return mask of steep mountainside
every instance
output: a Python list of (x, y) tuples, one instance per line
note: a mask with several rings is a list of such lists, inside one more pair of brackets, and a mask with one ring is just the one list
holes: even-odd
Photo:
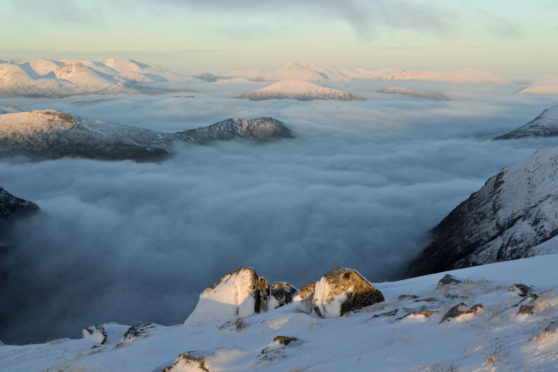
[(494, 138), (494, 140), (502, 140), (515, 139), (525, 137), (543, 137), (558, 136), (558, 104), (550, 108), (545, 110), (533, 120), (526, 124), (506, 134)]
[(526, 161), (517, 165), (507, 168), (488, 180), (484, 186), (456, 208), (433, 230), (434, 240), (409, 267), (408, 275), (412, 276), (477, 265), (526, 257), (534, 254), (532, 248), (558, 235), (558, 146), (539, 151)]
[(283, 80), (269, 86), (243, 94), (238, 98), (247, 98), (254, 101), (274, 99), (286, 99), (309, 100), (338, 100), (342, 101), (359, 100), (364, 99), (350, 93), (335, 89), (325, 87), (311, 82), (296, 80)]
[(0, 114), (0, 156), (13, 156), (22, 155), (37, 158), (54, 158), (67, 156), (117, 160), (122, 159), (148, 160), (165, 158), (172, 150), (173, 141), (185, 141), (195, 143), (205, 143), (216, 140), (229, 140), (235, 138), (242, 138), (259, 140), (292, 136), (285, 124), (272, 118), (260, 118), (250, 119), (240, 118), (230, 119), (208, 126), (176, 133), (165, 133), (100, 121), (92, 122), (75, 118), (70, 115), (53, 110), (43, 110)]

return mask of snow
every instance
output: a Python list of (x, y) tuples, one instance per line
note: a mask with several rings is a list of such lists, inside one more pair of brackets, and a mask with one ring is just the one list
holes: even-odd
[[(187, 360), (202, 360), (210, 371), (300, 370), (401, 371), (463, 371), (518, 370), (554, 371), (558, 363), (558, 334), (555, 323), (558, 315), (558, 278), (555, 273), (558, 255), (548, 255), (451, 271), (462, 283), (438, 287), (437, 283), (445, 273), (436, 274), (399, 281), (373, 284), (386, 296), (386, 301), (342, 317), (325, 319), (297, 311), (294, 304), (244, 318), (245, 327), (239, 330), (223, 327), (222, 321), (200, 325), (180, 325), (154, 328), (148, 335), (127, 342), (102, 345), (92, 339), (64, 339), (36, 345), (0, 346), (0, 364), (4, 371), (42, 371), (46, 369), (72, 371), (159, 371), (173, 364), (179, 355), (186, 352), (195, 358), (178, 358), (175, 371), (193, 370), (194, 362), (187, 367)], [(517, 315), (519, 305), (528, 301), (509, 289), (513, 283), (523, 283), (531, 287), (532, 292), (538, 294), (532, 315)], [(460, 302), (466, 302), (469, 307), (480, 302), (486, 307), (477, 314), (439, 323), (446, 311)], [(412, 316), (399, 320), (403, 315), (422, 309), (438, 311), (429, 317)], [(232, 295), (219, 290), (210, 295), (218, 300), (237, 302)], [(296, 337), (299, 341), (283, 345), (272, 341), (278, 335)], [(235, 283), (247, 282), (239, 276), (225, 285), (234, 292), (239, 290)], [(397, 316), (377, 316), (396, 309)], [(416, 295), (418, 299), (398, 297), (403, 294)]]
[(313, 82), (324, 82), (328, 81), (333, 82), (338, 82), (349, 81), (349, 78), (342, 73), (332, 68), (311, 64), (302, 65), (296, 62), (291, 62), (277, 70), (268, 72), (262, 72), (257, 70), (239, 71), (229, 72), (226, 76), (234, 78), (241, 78), (253, 81), (270, 81), (293, 80), (297, 80)]
[(519, 91), (519, 93), (524, 94), (542, 94), (540, 95), (549, 94), (558, 94), (558, 76), (554, 75), (546, 75), (541, 79), (535, 82), (523, 90)]
[(228, 320), (238, 317), (244, 317), (253, 315), (255, 311), (255, 300), (252, 294), (254, 289), (254, 272), (248, 269), (244, 269), (237, 272), (231, 273), (222, 278), (220, 282), (216, 284), (214, 288), (210, 287), (205, 290), (200, 296), (199, 302), (193, 312), (186, 320), (184, 324), (198, 324), (209, 323)]
[(554, 136), (558, 135), (558, 104), (545, 110), (533, 120), (526, 124), (504, 135), (494, 138), (497, 139), (510, 139), (533, 136)]
[(21, 112), (0, 114), (0, 138), (5, 137), (15, 137), (30, 136), (46, 132), (66, 130), (77, 126), (79, 123), (75, 121), (69, 120), (59, 116), (61, 114), (54, 110), (36, 110), (38, 111)]
[(156, 66), (151, 66), (137, 61), (114, 58), (101, 61), (77, 60), (62, 59), (56, 60), (38, 58), (27, 61), (23, 60), (0, 61), (0, 93), (5, 94), (52, 96), (62, 96), (91, 93), (98, 94), (106, 94), (131, 92), (136, 89), (135, 84), (140, 83), (167, 82), (186, 82), (190, 80), (180, 75)]
[(454, 83), (487, 84), (508, 84), (508, 82), (492, 73), (487, 71), (480, 70), (469, 68), (465, 68), (455, 71), (440, 71), (418, 70), (403, 70), (399, 71), (390, 69), (370, 70), (362, 68), (348, 69), (342, 71), (345, 75), (355, 79), (371, 79), (394, 80), (407, 80), (432, 81)]
[(339, 295), (335, 297), (331, 300), (328, 300), (328, 296), (331, 291), (327, 279), (323, 276), (315, 285), (315, 290), (314, 294), (313, 303), (319, 310), (321, 315), (326, 318), (339, 317), (341, 312), (341, 306), (345, 301), (348, 297), (345, 295)]
[(288, 98), (302, 100), (322, 99), (327, 100), (361, 100), (361, 98), (347, 92), (322, 86), (311, 82), (299, 80), (282, 80), (271, 85), (252, 91), (246, 93), (240, 96), (240, 98), (248, 98), (252, 100), (262, 100)]

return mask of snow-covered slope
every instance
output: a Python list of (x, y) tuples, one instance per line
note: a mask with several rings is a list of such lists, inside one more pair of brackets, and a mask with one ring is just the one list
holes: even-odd
[(518, 92), (522, 94), (558, 94), (558, 76), (554, 75), (548, 75), (535, 82), (526, 88)]
[(168, 82), (184, 82), (189, 79), (156, 66), (152, 66), (132, 60), (113, 58), (101, 61), (73, 60), (51, 60), (40, 58), (27, 61), (22, 60), (0, 61), (0, 94), (24, 95), (33, 96), (64, 96), (76, 94), (109, 94), (127, 92), (131, 92), (138, 89), (137, 83)]
[(537, 152), (525, 162), (506, 168), (487, 181), (485, 185), (457, 207), (433, 230), (434, 240), (410, 266), (408, 275), (418, 275), (451, 269), (527, 257), (534, 254), (534, 247), (558, 235), (558, 147), (551, 147)]
[(283, 80), (269, 86), (243, 94), (238, 98), (246, 98), (257, 101), (261, 100), (278, 99), (285, 99), (283, 98), (302, 100), (339, 100), (343, 101), (356, 100), (362, 100), (362, 98), (347, 92), (331, 88), (324, 87), (320, 85), (306, 81), (296, 80)]
[(500, 140), (515, 139), (525, 137), (541, 136), (542, 137), (558, 136), (558, 104), (545, 110), (533, 120), (526, 124), (506, 134), (496, 137), (495, 140)]
[(377, 91), (385, 94), (397, 94), (426, 99), (442, 101), (450, 101), (449, 97), (442, 93), (422, 92), (418, 91), (405, 87), (392, 87), (388, 88)]
[(176, 133), (165, 133), (100, 121), (93, 122), (81, 119), (53, 110), (43, 110), (0, 114), (0, 156), (14, 156), (21, 155), (39, 158), (53, 158), (67, 156), (106, 159), (128, 159), (143, 160), (165, 158), (172, 150), (173, 141), (185, 141), (195, 143), (205, 143), (216, 140), (229, 140), (235, 138), (258, 139), (267, 139), (292, 136), (285, 124), (272, 118), (262, 118), (248, 119), (242, 118), (230, 119), (208, 126)]
[[(0, 345), (0, 364), (5, 372), (20, 371), (131, 371), (135, 372), (186, 371), (419, 371), (555, 371), (558, 364), (558, 277), (555, 273), (558, 262), (558, 255), (550, 255), (453, 271), (450, 276), (437, 274), (396, 282), (374, 283), (385, 297), (384, 301), (340, 317), (324, 318), (298, 311), (296, 303), (233, 321), (222, 321), (201, 325), (160, 326), (146, 323), (130, 328), (117, 342), (116, 336), (124, 331), (113, 324), (103, 325), (108, 341), (102, 344), (102, 331), (95, 337), (55, 340), (45, 344), (16, 346)], [(88, 328), (94, 333), (101, 326)], [(115, 339), (109, 342), (109, 332)]]

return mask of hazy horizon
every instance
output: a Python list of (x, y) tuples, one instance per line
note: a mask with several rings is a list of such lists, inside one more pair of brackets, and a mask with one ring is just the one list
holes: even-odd
[[(531, 79), (558, 72), (558, 51), (553, 47), (553, 37), (558, 31), (558, 4), (545, 0), (532, 1), (527, 5), (518, 1), (445, 1), (426, 0), (412, 1), (307, 1), (303, 3), (292, 1), (210, 1), (168, 0), (155, 2), (146, 0), (86, 1), (59, 0), (46, 3), (36, 0), (6, 1), (1, 8), (5, 18), (0, 27), (0, 57), (5, 58), (50, 58), (97, 59), (115, 57), (130, 58), (167, 67), (181, 73), (216, 72), (243, 69), (273, 70), (291, 61), (319, 64), (336, 68), (349, 67), (441, 70), (454, 70), (467, 67), (490, 71), (509, 79)], [(22, 21), (26, 23), (27, 32), (14, 32)]]

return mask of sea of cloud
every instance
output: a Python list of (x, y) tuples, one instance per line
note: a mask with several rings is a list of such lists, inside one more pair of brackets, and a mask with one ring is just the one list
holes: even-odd
[[(207, 145), (177, 144), (174, 157), (159, 163), (116, 162), (70, 159), (30, 162), (22, 158), (0, 160), (0, 184), (10, 192), (39, 203), (42, 213), (18, 225), (15, 232), (16, 250), (9, 251), (0, 264), (5, 274), (0, 284), (0, 338), (5, 342), (42, 341), (59, 337), (78, 337), (83, 326), (111, 321), (129, 324), (144, 320), (168, 324), (183, 322), (196, 303), (200, 291), (239, 266), (251, 266), (271, 281), (284, 280), (300, 287), (336, 266), (354, 267), (372, 281), (394, 280), (429, 241), (428, 231), (457, 205), (503, 167), (525, 160), (537, 149), (555, 144), (551, 139), (535, 139), (493, 142), (489, 139), (524, 124), (554, 102), (551, 98), (517, 95), (518, 86), (478, 86), (425, 83), (357, 81), (332, 85), (367, 98), (357, 102), (275, 100), (255, 102), (234, 98), (263, 84), (230, 85), (201, 83), (188, 86), (187, 90), (159, 95), (79, 96), (60, 99), (2, 98), (0, 105), (31, 109), (55, 108), (89, 120), (104, 120), (169, 132), (206, 125), (232, 116), (271, 116), (285, 122), (297, 137), (266, 143), (243, 141), (220, 142)], [(376, 92), (391, 86), (405, 86), (415, 90), (444, 93), (451, 101), (435, 101)]]

